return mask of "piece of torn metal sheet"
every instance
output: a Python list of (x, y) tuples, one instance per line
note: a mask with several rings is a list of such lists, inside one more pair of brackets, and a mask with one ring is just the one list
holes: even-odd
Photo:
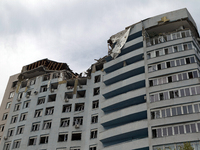
[(111, 36), (111, 38), (110, 38), (112, 42), (112, 43), (116, 43), (113, 49), (112, 48), (111, 56), (114, 60), (121, 52), (121, 49), (124, 45), (126, 42), (129, 35), (130, 29), (130, 28), (127, 29), (120, 32), (115, 35)]

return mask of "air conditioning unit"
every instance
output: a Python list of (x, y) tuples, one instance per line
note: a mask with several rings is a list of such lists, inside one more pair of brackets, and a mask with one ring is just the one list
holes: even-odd
[(34, 91), (34, 94), (37, 95), (38, 93), (38, 91)]
[(79, 123), (78, 125), (77, 123), (75, 126), (76, 129), (80, 127)]
[(65, 98), (65, 102), (69, 102), (69, 99), (67, 98)]
[(7, 140), (9, 138), (6, 136), (5, 135), (4, 140)]
[(54, 89), (53, 88), (49, 91), (54, 92)]
[(30, 96), (31, 95), (26, 95), (26, 98), (29, 98)]

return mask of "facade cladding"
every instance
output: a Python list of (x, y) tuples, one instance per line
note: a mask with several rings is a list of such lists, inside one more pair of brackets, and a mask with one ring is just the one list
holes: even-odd
[(10, 77), (1, 106), (0, 115), (0, 133), (1, 139), (0, 150), (6, 150), (16, 149), (25, 150), (95, 150), (99, 149), (108, 150), (136, 150), (179, 149), (179, 146), (186, 142), (190, 142), (195, 150), (200, 150), (200, 143), (199, 139), (200, 133), (200, 87), (199, 83), (200, 45), (200, 40), (196, 25), (186, 8), (175, 11), (152, 17), (132, 25), (128, 27), (124, 30), (110, 37), (108, 41), (109, 48), (108, 55), (100, 59), (87, 70), (85, 74), (79, 74), (73, 73), (67, 64), (55, 62), (47, 59), (38, 61), (23, 67), (21, 73)]

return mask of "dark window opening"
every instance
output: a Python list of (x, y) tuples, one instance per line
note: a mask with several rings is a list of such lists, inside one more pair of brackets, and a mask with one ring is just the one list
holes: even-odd
[(55, 83), (51, 84), (51, 92), (53, 92), (58, 89), (58, 83)]
[(152, 132), (152, 137), (155, 138), (157, 137), (157, 134), (156, 129), (153, 129)]
[(57, 72), (53, 74), (53, 79), (61, 77), (60, 76), (60, 72)]
[(93, 101), (92, 108), (93, 109), (95, 109), (99, 107), (99, 100), (95, 100), (97, 101)]
[(159, 55), (159, 51), (156, 51), (156, 57), (160, 56)]
[(79, 79), (78, 82), (79, 87), (82, 88), (81, 85), (86, 85), (87, 83), (87, 78), (81, 78), (83, 79)]
[(158, 64), (157, 67), (158, 70), (161, 70), (161, 64)]
[(28, 145), (35, 145), (36, 143), (37, 138), (35, 137), (31, 137), (33, 138), (29, 138), (29, 142)]
[(67, 133), (60, 133), (58, 137), (58, 142), (62, 142), (67, 141), (68, 135)]
[(94, 81), (94, 83), (96, 83), (100, 82), (101, 78), (101, 75), (97, 75), (99, 76), (95, 76)]
[(93, 115), (91, 119), (91, 123), (94, 124), (92, 123), (97, 123), (98, 121), (98, 115)]
[(160, 99), (160, 100), (164, 100), (164, 96), (163, 93), (159, 93)]
[(73, 80), (69, 80), (71, 81), (67, 81), (67, 89), (73, 89), (74, 87), (75, 81)]
[(166, 62), (167, 66), (167, 68), (170, 68), (171, 67), (170, 62)]
[(62, 118), (60, 123), (60, 127), (68, 127), (70, 123), (70, 119), (68, 118)]
[(102, 70), (103, 68), (103, 63), (99, 64), (97, 64), (95, 65), (96, 69), (96, 71)]
[(54, 109), (54, 107), (48, 107), (50, 108), (46, 108), (45, 116), (46, 115), (53, 115)]
[(81, 133), (72, 133), (72, 139), (70, 140), (74, 141), (77, 140), (81, 140)]
[(94, 88), (93, 93), (94, 97), (96, 95), (99, 95), (100, 91), (100, 87), (96, 87), (98, 88)]
[(75, 104), (75, 111), (83, 111), (84, 109), (84, 103), (79, 103)]
[(21, 88), (23, 88), (27, 86), (27, 81), (23, 81), (22, 83), (21, 81)]
[(48, 102), (52, 102), (56, 101), (56, 94), (52, 94), (54, 95), (49, 95), (48, 98)]
[(189, 79), (193, 78), (193, 76), (192, 72), (188, 72)]
[(71, 112), (71, 109), (72, 105), (70, 104), (68, 105), (63, 105), (62, 113), (63, 112)]
[(18, 81), (14, 81), (12, 84), (12, 88), (15, 88), (17, 84)]
[(69, 92), (65, 93), (65, 99), (72, 99), (73, 97), (73, 92)]
[(172, 76), (169, 76), (168, 79), (168, 83), (171, 83), (172, 81)]
[(97, 138), (97, 130), (92, 130), (90, 136), (91, 139), (96, 138)]
[(73, 126), (80, 125), (84, 124), (83, 123), (83, 117), (74, 117), (73, 124)]
[(149, 80), (149, 86), (153, 86), (153, 80)]
[(80, 98), (86, 97), (85, 96), (86, 91), (85, 90), (83, 91), (77, 91), (77, 96), (75, 97)]
[(43, 77), (43, 81), (46, 81), (50, 79), (50, 74), (45, 75)]
[(186, 58), (186, 64), (190, 64), (190, 59), (188, 58)]
[(41, 136), (40, 139), (40, 144), (44, 144), (48, 143), (48, 136)]
[(155, 112), (151, 112), (151, 119), (155, 119)]

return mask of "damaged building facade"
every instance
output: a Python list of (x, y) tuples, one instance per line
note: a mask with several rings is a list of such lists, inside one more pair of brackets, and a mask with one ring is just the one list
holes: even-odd
[(192, 146), (195, 150), (200, 150), (200, 143), (199, 139), (200, 133), (200, 87), (199, 83), (200, 39), (196, 24), (186, 8), (149, 18), (127, 27), (122, 31), (110, 37), (108, 41), (108, 55), (100, 59), (94, 64), (83, 74), (78, 74), (73, 72), (66, 63), (59, 63), (46, 59), (38, 61), (23, 67), (21, 73), (11, 76), (8, 83), (1, 106), (0, 113), (0, 134), (1, 138), (0, 149), (5, 150), (17, 149), (24, 150), (116, 150), (139, 150), (178, 149), (186, 142), (190, 142)]

